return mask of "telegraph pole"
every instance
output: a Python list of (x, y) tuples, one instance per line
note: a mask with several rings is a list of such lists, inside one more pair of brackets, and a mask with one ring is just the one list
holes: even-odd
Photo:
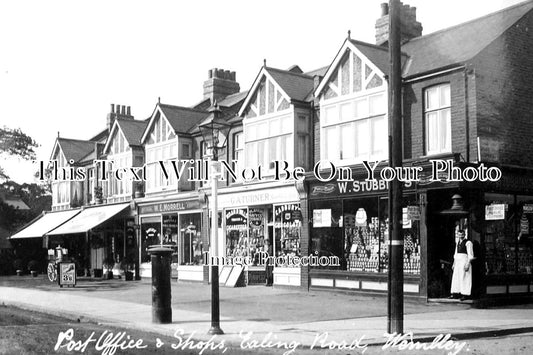
[[(404, 316), (403, 301), (403, 245), (402, 220), (402, 184), (398, 179), (394, 179), (390, 186), (389, 210), (391, 214), (389, 220), (389, 276), (388, 333), (403, 333), (403, 320)], [(389, 100), (389, 141), (391, 145), (389, 149), (389, 163), (392, 168), (402, 167), (402, 144), (401, 89), (402, 84), (401, 71), (401, 5), (399, 0), (389, 0), (389, 57), (390, 61)]]

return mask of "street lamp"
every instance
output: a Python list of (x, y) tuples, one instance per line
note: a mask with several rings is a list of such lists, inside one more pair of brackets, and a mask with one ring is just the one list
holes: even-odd
[[(217, 197), (218, 193), (217, 189), (218, 177), (220, 173), (218, 158), (218, 149), (224, 149), (227, 140), (227, 136), (231, 127), (222, 117), (222, 113), (215, 100), (214, 106), (210, 116), (203, 122), (199, 126), (203, 138), (206, 146), (211, 150), (211, 157), (210, 172), (212, 181), (211, 184), (211, 209), (212, 213), (211, 224), (211, 239), (210, 256), (217, 260), (218, 252), (218, 214)], [(219, 274), (218, 265), (213, 265), (217, 263), (211, 262), (211, 327), (208, 334), (223, 334), (220, 324), (219, 289)]]

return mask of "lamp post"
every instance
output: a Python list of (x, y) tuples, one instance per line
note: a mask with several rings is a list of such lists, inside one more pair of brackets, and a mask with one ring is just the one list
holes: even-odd
[[(218, 185), (217, 187), (219, 173), (218, 164), (218, 150), (224, 148), (227, 139), (227, 135), (231, 127), (221, 116), (221, 111), (215, 101), (212, 113), (206, 120), (199, 125), (200, 130), (207, 148), (207, 142), (210, 142), (211, 156), (210, 172), (212, 181), (211, 182), (211, 238), (210, 257), (218, 257)], [(211, 327), (208, 334), (223, 334), (220, 324), (219, 280), (219, 274), (218, 265), (213, 265), (217, 263), (211, 263), (210, 269), (211, 271)]]

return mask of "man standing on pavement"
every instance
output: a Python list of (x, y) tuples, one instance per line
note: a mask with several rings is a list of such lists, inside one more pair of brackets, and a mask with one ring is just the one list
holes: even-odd
[(472, 286), (472, 270), (471, 261), (474, 260), (473, 245), (471, 241), (467, 239), (464, 230), (459, 230), (455, 233), (458, 238), (457, 244), (455, 249), (452, 280), (451, 289), (451, 294), (450, 298), (460, 298), (462, 301), (470, 297)]

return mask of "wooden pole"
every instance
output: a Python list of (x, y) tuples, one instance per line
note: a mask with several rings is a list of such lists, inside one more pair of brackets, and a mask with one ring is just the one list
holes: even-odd
[[(401, 27), (400, 17), (401, 6), (399, 0), (389, 0), (389, 45), (390, 67), (389, 94), (389, 133), (392, 145), (390, 151), (389, 164), (394, 168), (402, 168), (402, 138), (401, 95)], [(390, 298), (388, 314), (389, 333), (403, 333), (403, 320), (404, 316), (403, 301), (403, 244), (402, 221), (402, 184), (397, 178), (391, 182), (391, 198), (388, 202), (392, 204), (392, 213), (389, 224), (390, 228), (389, 252), (390, 262), (390, 282), (389, 286)]]

